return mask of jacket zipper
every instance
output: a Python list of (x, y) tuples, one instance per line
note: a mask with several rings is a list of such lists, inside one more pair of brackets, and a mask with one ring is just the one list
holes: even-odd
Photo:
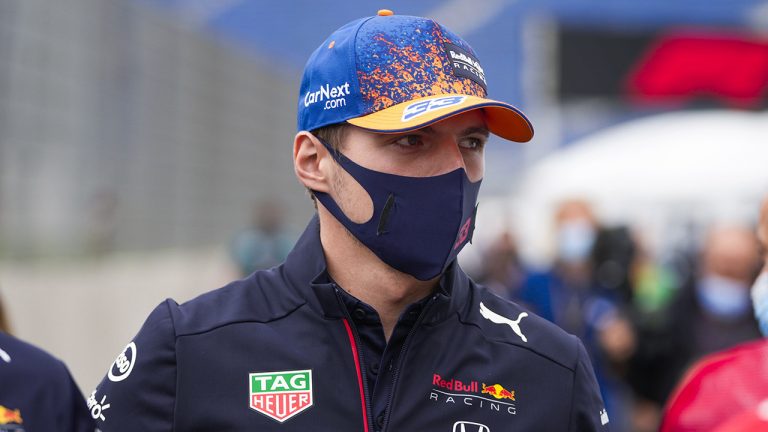
[(391, 390), (388, 396), (385, 407), (386, 417), (381, 432), (386, 431), (388, 426), (391, 415), (391, 403), (397, 388), (399, 373), (406, 354), (408, 347), (413, 335), (427, 314), (428, 310), (438, 296), (434, 294), (425, 306), (414, 325), (410, 330), (400, 350), (395, 371), (393, 377)]
[(372, 411), (369, 398), (369, 392), (367, 384), (367, 380), (363, 375), (365, 370), (365, 364), (364, 359), (359, 350), (361, 346), (358, 334), (355, 328), (350, 324), (351, 318), (348, 311), (341, 298), (337, 287), (334, 283), (334, 288), (338, 302), (344, 312), (345, 317), (343, 321), (349, 338), (357, 370), (356, 373), (359, 385), (361, 389), (362, 407), (362, 411), (364, 426), (364, 432), (368, 432), (372, 430), (372, 426), (369, 415)]

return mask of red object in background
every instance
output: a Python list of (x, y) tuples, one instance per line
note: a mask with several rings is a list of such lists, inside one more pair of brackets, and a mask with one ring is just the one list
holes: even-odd
[[(754, 425), (749, 416), (737, 420), (735, 416), (743, 416), (745, 412), (758, 409), (762, 402), (768, 398), (768, 338), (742, 344), (728, 350), (707, 356), (692, 367), (667, 402), (660, 432), (685, 432), (714, 431), (718, 427), (725, 427), (725, 423), (734, 422), (728, 425)], [(739, 432), (764, 431), (768, 429), (758, 428), (747, 428)]]
[(748, 410), (743, 413), (736, 416), (719, 426), (711, 432), (763, 432), (768, 431), (768, 400), (765, 400), (756, 408)]
[(744, 108), (758, 107), (768, 91), (768, 39), (763, 38), (709, 33), (680, 32), (665, 35), (651, 48), (630, 73), (627, 84), (629, 93), (633, 100), (640, 103), (647, 102), (681, 103), (701, 97), (709, 97), (722, 100), (726, 105)]

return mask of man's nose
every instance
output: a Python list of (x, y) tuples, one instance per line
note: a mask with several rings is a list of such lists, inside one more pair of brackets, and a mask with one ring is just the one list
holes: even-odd
[(460, 168), (466, 169), (466, 164), (463, 155), (456, 139), (446, 139), (443, 143), (440, 150), (439, 162), (434, 165), (440, 171), (435, 174), (442, 174), (453, 171)]

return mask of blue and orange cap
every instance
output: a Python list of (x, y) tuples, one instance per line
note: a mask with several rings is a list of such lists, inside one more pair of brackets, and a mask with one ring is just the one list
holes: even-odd
[(488, 99), (485, 74), (473, 50), (468, 43), (435, 21), (421, 17), (393, 15), (391, 11), (381, 9), (377, 16), (358, 19), (343, 26), (330, 35), (311, 55), (305, 67), (300, 89), (298, 108), (298, 130), (310, 131), (328, 125), (344, 122), (378, 133), (396, 133), (418, 129), (459, 113), (476, 109), (484, 109), (487, 124), (491, 132), (503, 138), (518, 142), (528, 142), (533, 136), (533, 126), (521, 111), (508, 103)]

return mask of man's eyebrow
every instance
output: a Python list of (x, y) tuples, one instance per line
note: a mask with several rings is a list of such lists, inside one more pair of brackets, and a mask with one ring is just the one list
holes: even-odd
[(465, 135), (480, 134), (486, 136), (484, 137), (488, 137), (490, 134), (489, 130), (485, 127), (470, 127), (462, 131), (461, 135)]
[[(471, 126), (461, 131), (460, 135), (464, 136), (469, 135), (476, 134), (480, 134), (488, 137), (490, 134), (489, 130), (483, 126)], [(428, 126), (409, 132), (404, 132), (398, 135), (404, 136), (414, 132), (424, 133), (430, 135), (434, 135), (437, 133), (432, 126)]]
[(422, 132), (431, 135), (435, 135), (436, 133), (432, 126), (428, 126), (418, 129), (419, 132)]

